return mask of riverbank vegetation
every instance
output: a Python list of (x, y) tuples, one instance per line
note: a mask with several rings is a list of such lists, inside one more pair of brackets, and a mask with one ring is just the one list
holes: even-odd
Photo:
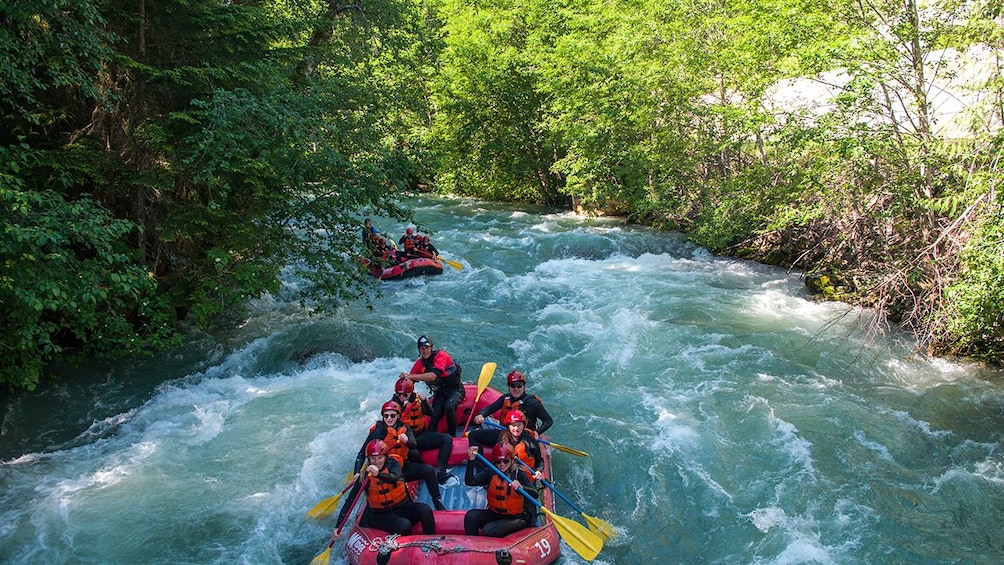
[(1004, 197), (999, 189), (1004, 84), (999, 57), (1004, 36), (999, 6), (984, 2), (881, 3), (760, 0), (756, 2), (384, 0), (348, 4), (310, 0), (63, 1), (25, 0), (0, 8), (0, 76), (0, 209), (6, 218), (0, 242), (0, 382), (11, 388), (34, 387), (47, 362), (74, 354), (126, 355), (176, 343), (180, 323), (198, 326), (239, 308), (250, 298), (278, 290), (280, 269), (297, 268), (313, 282), (301, 295), (312, 306), (359, 298), (368, 288), (353, 259), (362, 214), (406, 219), (399, 197), (415, 187), (494, 200), (531, 202), (625, 215), (634, 221), (680, 231), (714, 251), (805, 270), (808, 283), (821, 295), (875, 307), (934, 353), (1004, 359)]

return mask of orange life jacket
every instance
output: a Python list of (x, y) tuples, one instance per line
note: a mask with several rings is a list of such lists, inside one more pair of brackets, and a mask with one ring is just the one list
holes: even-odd
[(516, 456), (530, 467), (536, 469), (539, 462), (531, 449), (530, 442), (535, 442), (537, 436), (535, 432), (525, 428), (523, 433), (517, 440), (513, 447)]
[(385, 482), (380, 480), (375, 477), (370, 477), (367, 486), (366, 497), (368, 506), (374, 509), (381, 510), (391, 508), (403, 503), (408, 499), (408, 495), (405, 481), (401, 480), (391, 483)]
[(406, 403), (403, 408), (403, 411), (400, 417), (400, 421), (405, 424), (413, 430), (413, 432), (418, 433), (425, 430), (426, 421), (425, 420), (425, 415), (422, 408), (422, 401), (413, 395), (413, 400)]
[(522, 401), (525, 399), (525, 396), (520, 398), (519, 400), (515, 400), (510, 396), (505, 396), (502, 406), (498, 413), (501, 417), (507, 414), (512, 410), (521, 408)]
[(537, 465), (537, 460), (530, 452), (525, 442), (521, 441), (516, 445), (514, 449), (516, 457), (525, 463), (531, 468), (536, 469)]
[[(388, 456), (394, 458), (403, 466), (408, 457), (409, 448), (407, 444), (399, 442), (399, 437), (401, 433), (406, 433), (408, 427), (399, 421), (399, 425), (395, 428), (390, 426), (386, 426), (387, 431), (386, 436), (382, 439), (388, 448)], [(379, 422), (370, 427), (371, 434), (376, 428)]]
[(489, 484), (486, 490), (487, 498), (487, 508), (492, 511), (498, 514), (508, 516), (515, 516), (522, 513), (524, 501), (523, 496), (508, 483), (496, 475), (493, 475)]

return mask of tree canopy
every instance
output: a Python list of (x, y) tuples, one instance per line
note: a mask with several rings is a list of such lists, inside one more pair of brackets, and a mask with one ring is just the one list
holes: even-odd
[[(511, 197), (554, 202), (529, 181), (545, 171), (556, 190), (587, 210), (621, 213), (639, 221), (685, 231), (693, 240), (711, 250), (804, 269), (812, 287), (827, 296), (876, 307), (885, 319), (917, 335), (922, 349), (999, 360), (1004, 356), (1004, 308), (999, 306), (1002, 286), (1000, 161), (1002, 109), (1000, 9), (985, 3), (909, 2), (728, 1), (566, 0), (543, 2), (475, 2), (443, 0), (449, 32), (433, 94), (441, 187), (494, 199), (502, 185)], [(495, 145), (527, 148), (531, 139), (547, 140), (548, 151), (532, 163), (506, 157)], [(520, 100), (521, 113), (505, 113), (509, 106), (496, 100)]]
[(427, 21), (416, 3), (389, 1), (355, 6), (313, 1), (222, 2), (217, 0), (149, 1), (57, 1), (25, 0), (0, 6), (3, 87), (0, 108), (0, 199), (6, 220), (0, 240), (0, 305), (0, 384), (33, 387), (46, 360), (73, 353), (119, 355), (175, 343), (178, 322), (200, 325), (278, 287), (280, 270), (291, 266), (312, 282), (302, 300), (351, 300), (366, 292), (354, 256), (363, 212), (405, 217), (396, 199), (417, 174), (416, 126), (425, 120), (423, 77), (430, 69), (421, 48)]

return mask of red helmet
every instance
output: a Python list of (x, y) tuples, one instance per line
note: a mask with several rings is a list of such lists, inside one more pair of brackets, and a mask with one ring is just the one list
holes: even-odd
[(381, 413), (388, 411), (393, 411), (400, 414), (402, 410), (400, 404), (395, 401), (391, 400), (383, 404), (381, 408)]
[(387, 455), (388, 451), (386, 444), (380, 439), (370, 441), (366, 446), (365, 451), (366, 456)]
[(496, 462), (505, 459), (512, 460), (515, 456), (515, 450), (511, 444), (504, 442), (500, 442), (493, 447), (493, 457)]
[(515, 370), (508, 374), (506, 380), (508, 385), (514, 382), (526, 382), (526, 378), (522, 372)]
[(414, 390), (414, 384), (412, 380), (407, 378), (399, 378), (394, 387), (395, 393), (407, 394), (411, 394)]
[(413, 229), (410, 227), (406, 229), (406, 234), (410, 235), (413, 234)]
[(512, 423), (521, 422), (526, 423), (526, 418), (523, 412), (519, 410), (514, 409), (506, 413), (503, 423), (507, 425)]

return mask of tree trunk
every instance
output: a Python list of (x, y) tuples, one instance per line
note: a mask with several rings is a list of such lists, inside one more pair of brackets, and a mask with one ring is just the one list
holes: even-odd
[(297, 75), (297, 80), (302, 81), (308, 78), (315, 70), (319, 59), (316, 52), (328, 44), (333, 34), (333, 28), (332, 23), (344, 12), (350, 10), (357, 10), (362, 13), (361, 7), (355, 4), (343, 5), (336, 1), (330, 1), (324, 14), (318, 17), (318, 22), (308, 43), (307, 55), (302, 63)]

